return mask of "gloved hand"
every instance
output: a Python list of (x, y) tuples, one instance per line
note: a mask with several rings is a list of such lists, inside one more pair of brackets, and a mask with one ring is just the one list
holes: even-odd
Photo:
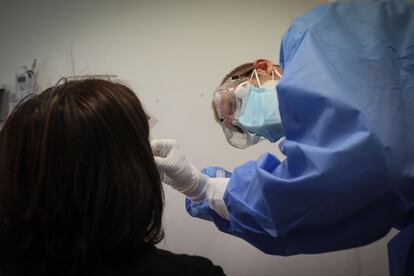
[(223, 198), (228, 183), (232, 173), (220, 167), (210, 166), (211, 167), (206, 167), (201, 170), (202, 173), (209, 176), (208, 184), (206, 186), (206, 196), (209, 203), (210, 208), (216, 212), (222, 217), (229, 220), (229, 214)]
[(210, 207), (222, 217), (228, 220), (229, 216), (227, 209), (223, 200), (223, 196), (226, 189), (229, 178), (220, 177), (218, 178), (212, 178), (198, 171), (198, 169), (188, 162), (185, 157), (181, 152), (177, 143), (174, 139), (156, 139), (151, 141), (151, 146), (154, 154), (154, 158), (161, 176), (162, 181), (178, 191), (181, 192), (193, 201), (200, 201), (207, 198)]
[(198, 169), (188, 162), (186, 158), (181, 152), (177, 143), (174, 139), (156, 139), (151, 141), (151, 145), (154, 155), (155, 161), (159, 170), (162, 182), (166, 183), (176, 190), (182, 193), (194, 201), (199, 201), (205, 199), (205, 189), (209, 177), (198, 171)]

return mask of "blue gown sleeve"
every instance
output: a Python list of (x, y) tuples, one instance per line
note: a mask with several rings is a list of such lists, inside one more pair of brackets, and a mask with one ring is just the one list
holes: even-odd
[(242, 238), (266, 253), (284, 255), (303, 253), (317, 253), (343, 249), (364, 245), (381, 238), (394, 226), (406, 220), (407, 213), (414, 210), (414, 102), (414, 19), (412, 6), (402, 1), (347, 1), (320, 6), (294, 21), (282, 40), (280, 62), (284, 70), (283, 77), (277, 87), (281, 117), (286, 138), (282, 145), (282, 151), (287, 157), (282, 163), (270, 153), (263, 154), (258, 160), (246, 162), (234, 170), (224, 197), (231, 218), (227, 221), (215, 215), (210, 217), (220, 230)]

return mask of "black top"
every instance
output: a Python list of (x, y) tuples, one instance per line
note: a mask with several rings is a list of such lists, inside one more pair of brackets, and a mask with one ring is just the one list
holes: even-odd
[(159, 249), (152, 245), (137, 254), (126, 254), (118, 255), (103, 262), (103, 266), (97, 268), (90, 264), (76, 268), (68, 266), (64, 266), (51, 263), (46, 266), (32, 268), (24, 264), (18, 265), (4, 264), (0, 264), (0, 275), (10, 276), (33, 275), (77, 275), (133, 276), (159, 276), (167, 275), (176, 276), (184, 276), (188, 275), (205, 276), (225, 275), (221, 267), (214, 265), (209, 259), (198, 256), (192, 256), (184, 254), (175, 254), (169, 251)]
[(148, 252), (145, 256), (141, 256), (135, 271), (129, 275), (225, 275), (221, 267), (214, 265), (209, 259), (198, 256), (192, 256), (184, 254), (175, 254), (169, 251), (163, 250), (153, 247)]

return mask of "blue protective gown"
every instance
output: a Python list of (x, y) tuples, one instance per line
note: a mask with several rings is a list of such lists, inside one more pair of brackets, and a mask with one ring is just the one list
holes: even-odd
[[(256, 161), (249, 161), (236, 168), (232, 174), (224, 198), (230, 217), (229, 221), (223, 219), (210, 209), (206, 202), (195, 203), (187, 200), (187, 210), (191, 215), (212, 220), (220, 230), (242, 238), (266, 253), (281, 255), (324, 252), (349, 248), (368, 244), (382, 237), (394, 226), (402, 230), (389, 244), (391, 275), (414, 275), (414, 7), (403, 1), (351, 1), (331, 3), (320, 6), (296, 19), (285, 34), (281, 42), (280, 61), (284, 74), (277, 87), (281, 117), (286, 138), (280, 149), (288, 157), (282, 163), (270, 153), (265, 153)], [(209, 167), (202, 172), (214, 176), (215, 168)]]

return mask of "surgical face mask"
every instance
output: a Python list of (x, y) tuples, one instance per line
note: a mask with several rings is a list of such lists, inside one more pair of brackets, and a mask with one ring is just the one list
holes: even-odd
[(255, 134), (268, 140), (271, 142), (275, 142), (283, 136), (283, 134), (278, 102), (276, 89), (277, 81), (275, 80), (268, 81), (261, 86), (256, 71), (255, 73), (260, 87), (251, 86), (249, 96), (245, 99), (246, 103), (243, 110), (238, 117), (238, 122), (246, 129), (250, 132)]
[[(230, 79), (217, 89), (214, 94), (213, 101), (227, 141), (233, 146), (239, 148), (244, 148), (257, 143), (264, 138), (274, 142), (282, 135), (276, 90), (277, 81), (273, 78), (261, 85), (256, 71), (254, 71), (250, 79), (244, 78), (234, 80)], [(250, 84), (254, 75), (260, 87), (256, 87)]]
[(261, 85), (261, 87), (265, 87), (265, 88), (269, 87), (270, 88), (275, 88), (278, 82), (277, 80), (269, 80), (265, 82)]

